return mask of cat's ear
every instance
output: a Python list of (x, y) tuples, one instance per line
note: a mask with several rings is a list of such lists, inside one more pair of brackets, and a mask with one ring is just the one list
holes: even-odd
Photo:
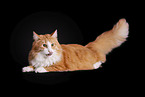
[(33, 31), (33, 38), (34, 40), (38, 40), (39, 38), (38, 34), (35, 33), (35, 31)]
[(57, 28), (51, 35), (51, 37), (57, 38)]

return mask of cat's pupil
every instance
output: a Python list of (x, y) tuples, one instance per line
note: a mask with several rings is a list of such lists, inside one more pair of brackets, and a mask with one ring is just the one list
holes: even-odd
[(47, 45), (45, 44), (42, 45), (45, 47), (47, 47)]
[(54, 46), (54, 44), (51, 44), (51, 46)]

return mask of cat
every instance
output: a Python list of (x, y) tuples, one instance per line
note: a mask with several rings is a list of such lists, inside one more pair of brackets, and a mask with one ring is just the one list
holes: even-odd
[(63, 44), (59, 44), (58, 40), (57, 39), (57, 30), (56, 30), (51, 34), (39, 35), (34, 32), (33, 31), (33, 35), (34, 43), (33, 41), (31, 52), (30, 50), (28, 60), (29, 62), (29, 66), (25, 67), (22, 68), (22, 71), (25, 72), (29, 72), (34, 71), (37, 73), (41, 73), (55, 71), (66, 71), (85, 70), (90, 70), (99, 68), (103, 62), (104, 63), (106, 60), (106, 55), (110, 52), (115, 48), (119, 46), (124, 42), (125, 42), (129, 32), (129, 26), (125, 19), (120, 19), (117, 24), (112, 27), (114, 28), (110, 30), (103, 33), (99, 36), (97, 37), (95, 41), (91, 42), (84, 46), (77, 44), (66, 44), (68, 45)]

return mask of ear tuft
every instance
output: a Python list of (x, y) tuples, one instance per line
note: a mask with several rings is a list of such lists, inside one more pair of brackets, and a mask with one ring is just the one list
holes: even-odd
[(34, 40), (38, 40), (39, 38), (38, 34), (35, 33), (35, 31), (33, 31), (33, 38)]
[(51, 37), (57, 38), (57, 28), (51, 35)]

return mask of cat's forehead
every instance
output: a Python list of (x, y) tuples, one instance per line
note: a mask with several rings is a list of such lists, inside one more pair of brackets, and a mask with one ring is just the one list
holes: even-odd
[(46, 34), (44, 35), (39, 35), (39, 39), (43, 39), (42, 40), (46, 39), (51, 38), (51, 35), (50, 34)]
[(47, 34), (43, 35), (39, 35), (40, 40), (44, 42), (49, 42), (47, 41), (51, 42), (56, 40), (57, 39), (53, 37), (52, 38), (50, 34)]

